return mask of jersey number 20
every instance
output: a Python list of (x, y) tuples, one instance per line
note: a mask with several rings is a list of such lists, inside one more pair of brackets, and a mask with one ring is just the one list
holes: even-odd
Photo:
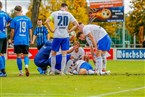
[(68, 16), (58, 16), (58, 21), (59, 19), (58, 26), (68, 26)]

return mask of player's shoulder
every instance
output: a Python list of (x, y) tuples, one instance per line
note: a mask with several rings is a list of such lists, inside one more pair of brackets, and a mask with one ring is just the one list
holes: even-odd
[(7, 15), (9, 15), (7, 13), (1, 10), (0, 9), (0, 14)]

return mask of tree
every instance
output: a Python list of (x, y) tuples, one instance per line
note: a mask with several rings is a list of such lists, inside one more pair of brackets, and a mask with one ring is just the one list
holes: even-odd
[(33, 0), (32, 14), (31, 18), (33, 26), (33, 32), (36, 26), (39, 13), (39, 9), (41, 2), (41, 0)]
[(143, 29), (145, 28), (145, 4), (144, 0), (132, 0), (131, 2), (132, 4), (131, 9), (132, 7), (133, 11), (129, 12), (128, 16), (129, 16), (127, 19), (126, 23), (127, 27), (127, 28), (131, 35), (132, 34), (133, 36), (134, 32), (136, 34), (138, 39), (140, 39), (136, 42), (142, 43), (144, 35), (145, 35), (145, 33)]

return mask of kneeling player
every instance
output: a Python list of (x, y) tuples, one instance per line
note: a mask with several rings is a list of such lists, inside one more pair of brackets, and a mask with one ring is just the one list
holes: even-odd
[[(36, 69), (41, 73), (39, 74), (45, 74), (48, 66), (52, 67), (51, 66), (50, 63), (51, 65), (51, 57), (49, 58), (52, 46), (52, 43), (49, 41), (47, 41), (44, 45), (39, 51), (35, 57), (34, 60), (35, 65), (39, 68)], [(60, 54), (56, 56), (56, 64), (55, 68), (57, 72), (58, 74), (61, 68), (61, 66), (62, 54)], [(66, 66), (66, 70), (67, 69), (70, 67), (67, 67), (71, 65), (71, 61), (71, 59), (69, 62), (69, 60), (71, 56), (70, 54), (67, 54), (67, 64), (70, 64), (70, 65)]]

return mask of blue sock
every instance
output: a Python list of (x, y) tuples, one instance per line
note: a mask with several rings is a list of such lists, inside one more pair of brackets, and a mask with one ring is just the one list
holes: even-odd
[(24, 60), (25, 65), (29, 65), (29, 59), (27, 55), (26, 57), (25, 55)]
[(2, 56), (0, 56), (0, 70), (3, 69), (4, 69), (4, 64)]
[(6, 63), (5, 58), (3, 55), (2, 57), (4, 64), (4, 69), (5, 67), (5, 61)]
[(19, 70), (22, 70), (22, 59), (21, 58), (17, 58), (17, 65)]

